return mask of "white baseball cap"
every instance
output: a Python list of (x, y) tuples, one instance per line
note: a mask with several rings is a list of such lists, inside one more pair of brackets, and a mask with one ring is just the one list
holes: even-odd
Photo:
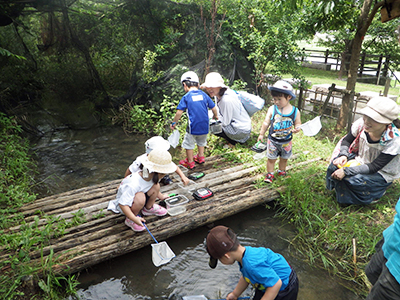
[(187, 71), (189, 72), (185, 72), (181, 77), (181, 83), (183, 83), (185, 81), (191, 81), (189, 82), (199, 83), (199, 79), (196, 73), (192, 71)]

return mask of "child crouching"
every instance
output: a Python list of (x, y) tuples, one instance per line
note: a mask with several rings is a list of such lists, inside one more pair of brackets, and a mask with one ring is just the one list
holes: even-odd
[(172, 157), (168, 151), (161, 149), (155, 149), (147, 155), (140, 158), (140, 171), (130, 174), (122, 180), (117, 193), (116, 199), (109, 202), (108, 209), (116, 213), (123, 213), (126, 217), (125, 224), (133, 230), (139, 232), (145, 230), (143, 223), (145, 219), (139, 215), (141, 211), (144, 216), (152, 215), (163, 216), (167, 214), (167, 210), (154, 202), (158, 199), (163, 200), (169, 197), (160, 192), (160, 187), (159, 180), (165, 175), (176, 171), (177, 167), (172, 161)]

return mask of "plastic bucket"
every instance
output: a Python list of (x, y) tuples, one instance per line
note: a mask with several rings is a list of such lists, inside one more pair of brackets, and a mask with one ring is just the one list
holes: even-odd
[(313, 136), (317, 134), (319, 132), (322, 127), (320, 119), (320, 116), (317, 116), (317, 117), (301, 125), (301, 129), (303, 130), (304, 135), (309, 136)]
[(222, 132), (222, 125), (221, 121), (217, 121), (210, 124), (210, 130), (212, 134), (218, 134)]

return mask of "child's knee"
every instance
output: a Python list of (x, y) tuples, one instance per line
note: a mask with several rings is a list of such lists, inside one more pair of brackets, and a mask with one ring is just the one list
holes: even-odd
[(143, 207), (145, 205), (146, 201), (146, 197), (144, 193), (142, 192), (138, 192), (137, 194), (136, 192), (134, 199), (134, 203), (135, 205)]

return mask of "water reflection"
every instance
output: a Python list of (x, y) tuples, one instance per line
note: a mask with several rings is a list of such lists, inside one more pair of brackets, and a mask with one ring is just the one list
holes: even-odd
[(111, 180), (122, 178), (126, 169), (136, 156), (145, 152), (144, 143), (148, 137), (141, 135), (126, 135), (120, 127), (100, 127), (79, 131), (66, 129), (59, 131), (49, 132), (37, 142), (33, 149), (40, 173), (36, 179), (41, 183), (36, 191), (42, 196), (54, 194), (74, 189), (105, 182)]
[[(78, 294), (81, 299), (163, 299), (180, 300), (182, 296), (199, 295), (204, 295), (209, 299), (216, 299), (223, 298), (234, 289), (238, 280), (241, 276), (237, 265), (226, 266), (219, 263), (216, 269), (210, 269), (208, 265), (208, 257), (202, 242), (208, 231), (208, 227), (202, 227), (167, 240), (168, 244), (177, 256), (169, 263), (157, 268), (152, 263), (150, 246), (96, 266), (81, 273), (79, 277), (81, 284)], [(327, 272), (312, 268), (297, 258), (298, 254), (291, 249), (288, 241), (294, 236), (294, 229), (272, 216), (276, 213), (261, 206), (217, 222), (216, 225), (223, 224), (234, 229), (243, 245), (268, 247), (284, 256), (297, 272), (300, 282), (299, 300), (320, 300), (322, 294), (325, 300), (342, 299), (355, 300), (360, 298), (350, 291), (341, 286), (338, 279), (330, 276)], [(249, 287), (242, 296), (251, 296), (252, 291)]]

